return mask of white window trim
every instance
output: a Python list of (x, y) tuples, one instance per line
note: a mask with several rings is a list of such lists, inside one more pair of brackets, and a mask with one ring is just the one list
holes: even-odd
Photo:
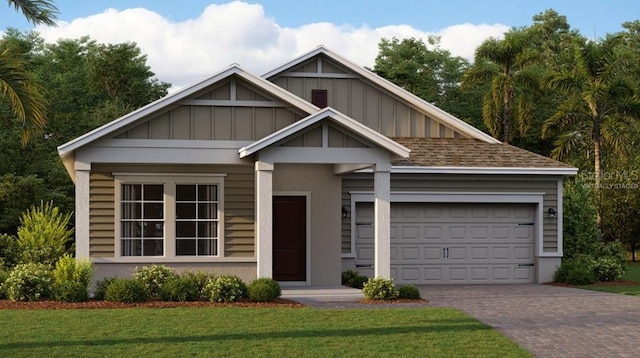
[[(224, 211), (224, 174), (190, 174), (168, 173), (114, 173), (114, 261), (121, 262), (141, 263), (164, 262), (203, 262), (228, 261), (224, 256)], [(164, 215), (163, 256), (122, 256), (121, 251), (121, 192), (122, 184), (164, 184)], [(176, 249), (175, 226), (175, 190), (176, 184), (201, 184), (218, 185), (218, 221), (217, 256), (179, 256), (175, 254)]]

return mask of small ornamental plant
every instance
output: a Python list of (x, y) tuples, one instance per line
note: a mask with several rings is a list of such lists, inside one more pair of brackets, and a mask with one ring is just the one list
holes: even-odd
[(105, 291), (105, 299), (108, 301), (128, 303), (146, 302), (148, 298), (148, 293), (146, 288), (139, 280), (132, 279), (117, 278), (110, 282)]
[(93, 266), (89, 261), (79, 260), (66, 253), (65, 255), (56, 262), (53, 272), (53, 296), (56, 300), (68, 302), (84, 302), (88, 300), (88, 289), (91, 282)]
[(278, 283), (274, 280), (270, 278), (258, 278), (250, 283), (248, 287), (249, 300), (256, 302), (268, 302), (280, 297), (281, 295), (281, 289)]
[(395, 286), (393, 280), (380, 277), (375, 278), (370, 278), (363, 286), (362, 292), (366, 299), (375, 300), (389, 300), (396, 299), (399, 293)]
[(420, 299), (420, 293), (417, 287), (413, 285), (405, 285), (400, 287), (398, 291), (399, 295), (398, 297), (402, 299)]
[(210, 301), (215, 302), (226, 302), (224, 303), (236, 302), (248, 295), (248, 290), (246, 285), (239, 277), (232, 275), (222, 275), (209, 280), (204, 289), (206, 297), (208, 297)]
[(6, 297), (12, 301), (38, 301), (51, 297), (52, 281), (52, 276), (48, 265), (33, 263), (26, 264), (20, 264), (13, 268), (2, 285), (2, 289), (6, 295)]
[(96, 300), (105, 300), (106, 291), (109, 285), (115, 280), (116, 280), (116, 277), (106, 277), (96, 282), (96, 284), (93, 298)]
[(170, 278), (160, 287), (159, 298), (164, 301), (189, 302), (198, 300), (201, 294), (197, 282), (193, 280), (191, 276), (185, 275), (175, 276)]
[(142, 283), (147, 290), (148, 295), (151, 297), (158, 297), (162, 287), (166, 281), (177, 276), (173, 269), (163, 265), (156, 265), (154, 264), (149, 267), (145, 266), (141, 267), (136, 267), (133, 275), (134, 279)]

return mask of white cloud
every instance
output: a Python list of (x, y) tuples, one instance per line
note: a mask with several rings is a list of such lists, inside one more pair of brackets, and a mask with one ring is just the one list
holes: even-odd
[(405, 38), (412, 37), (426, 39), (430, 35), (441, 36), (441, 46), (455, 55), (471, 59), (475, 48), (485, 39), (491, 36), (499, 37), (510, 28), (502, 24), (486, 25), (461, 24), (449, 27), (435, 33), (425, 32), (407, 25), (396, 25), (377, 28), (344, 26), (328, 23), (314, 23), (295, 28), (280, 27), (273, 18), (266, 16), (262, 5), (236, 1), (220, 5), (210, 5), (196, 18), (174, 23), (154, 12), (141, 8), (134, 8), (121, 11), (109, 9), (102, 13), (61, 23), (57, 28), (41, 27), (35, 28), (47, 42), (54, 42), (61, 38), (77, 38), (88, 35), (92, 39), (102, 43), (135, 42), (148, 57), (148, 63), (159, 80), (172, 83), (175, 89), (203, 79), (233, 63), (237, 63), (256, 74), (261, 74), (293, 58), (322, 44), (361, 65), (372, 67), (378, 51), (378, 43), (381, 38)]

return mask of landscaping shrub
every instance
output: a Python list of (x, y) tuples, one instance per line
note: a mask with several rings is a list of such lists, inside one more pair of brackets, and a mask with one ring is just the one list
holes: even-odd
[(600, 257), (594, 260), (592, 264), (593, 266), (593, 271), (595, 276), (598, 281), (615, 281), (621, 279), (624, 273), (624, 268), (617, 259), (611, 256), (607, 256), (603, 257)]
[(420, 293), (418, 289), (413, 285), (405, 285), (400, 287), (399, 288), (398, 293), (398, 297), (404, 299), (420, 299)]
[(142, 283), (147, 290), (148, 295), (151, 297), (158, 297), (163, 284), (169, 279), (177, 276), (173, 269), (163, 265), (156, 265), (154, 264), (149, 267), (145, 266), (141, 268), (137, 267), (135, 268), (134, 279)]
[(198, 287), (197, 282), (194, 281), (191, 276), (185, 275), (181, 275), (179, 276), (171, 277), (166, 280), (160, 288), (159, 293), (159, 298), (164, 301), (173, 301), (182, 302), (195, 301), (199, 299), (201, 295), (201, 291)]
[(13, 301), (37, 301), (43, 299), (49, 298), (51, 294), (52, 280), (51, 273), (48, 267), (44, 264), (30, 263), (25, 264), (19, 264), (11, 270), (4, 283), (1, 288), (5, 293), (7, 298)]
[(250, 301), (259, 302), (266, 302), (271, 301), (281, 296), (281, 289), (278, 283), (274, 280), (270, 278), (258, 278), (250, 283), (248, 287), (248, 293)]
[(66, 254), (58, 260), (53, 271), (53, 298), (60, 301), (71, 302), (84, 302), (88, 300), (88, 291), (92, 276), (92, 266), (90, 262), (77, 260), (69, 254)]
[(215, 277), (213, 274), (205, 272), (200, 271), (196, 272), (190, 271), (184, 271), (179, 275), (185, 279), (191, 281), (197, 288), (199, 296), (201, 297), (203, 296), (204, 288), (210, 278)]
[(14, 236), (5, 234), (0, 234), (0, 268), (10, 269), (14, 267), (19, 263), (20, 258), (21, 254), (20, 249), (18, 245), (17, 240)]
[(45, 203), (41, 203), (38, 207), (32, 206), (30, 210), (23, 214), (19, 221), (21, 225), (18, 229), (18, 238), (17, 242), (21, 253), (21, 263), (42, 263), (47, 265), (53, 267), (58, 259), (68, 250), (67, 246), (72, 238), (73, 229), (68, 229), (71, 216), (71, 212), (65, 215), (60, 212), (58, 207), (54, 207), (52, 202)]
[(6, 280), (8, 276), (8, 272), (5, 269), (1, 268), (0, 269), (0, 300), (3, 300), (7, 298), (6, 295), (3, 285)]
[(346, 270), (342, 272), (341, 277), (342, 281), (342, 285), (349, 286), (351, 287), (353, 280), (358, 276), (358, 272), (354, 270)]
[(115, 277), (106, 277), (96, 282), (96, 286), (94, 294), (94, 299), (99, 300), (105, 300), (106, 293), (107, 287), (117, 278)]
[(130, 279), (116, 278), (108, 284), (105, 293), (105, 300), (110, 301), (128, 303), (143, 302), (148, 299), (148, 293), (147, 289), (141, 281), (134, 279)]
[(593, 269), (593, 259), (587, 255), (580, 255), (573, 258), (563, 260), (560, 267), (558, 268), (554, 274), (554, 281), (566, 283), (573, 285), (585, 285), (594, 283), (598, 280)]
[(350, 286), (354, 288), (361, 289), (363, 288), (364, 284), (368, 281), (368, 277), (360, 275), (357, 275), (353, 280)]
[(389, 300), (394, 299), (398, 297), (398, 291), (395, 286), (392, 279), (387, 279), (380, 277), (369, 279), (363, 286), (362, 291), (366, 299), (377, 300)]
[(224, 275), (209, 279), (204, 289), (206, 297), (208, 297), (211, 302), (236, 302), (242, 298), (247, 297), (248, 291), (246, 284), (238, 277), (233, 275)]
[(359, 275), (358, 271), (352, 270), (346, 270), (342, 272), (342, 285), (362, 289), (364, 284), (369, 278), (365, 276)]

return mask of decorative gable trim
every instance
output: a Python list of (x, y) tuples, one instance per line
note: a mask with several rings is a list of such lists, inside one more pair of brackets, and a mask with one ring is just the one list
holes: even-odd
[(306, 113), (315, 113), (319, 108), (272, 83), (258, 76), (252, 74), (246, 71), (235, 63), (228, 68), (216, 74), (201, 82), (195, 84), (184, 89), (162, 98), (128, 114), (104, 125), (58, 147), (59, 156), (65, 157), (72, 152), (79, 148), (113, 133), (168, 107), (173, 106), (204, 89), (224, 79), (234, 75), (239, 77), (247, 81), (257, 87)]
[(326, 118), (328, 118), (361, 137), (386, 150), (401, 158), (408, 158), (410, 150), (387, 137), (359, 123), (330, 107), (328, 107), (320, 111), (288, 126), (268, 136), (249, 145), (239, 149), (240, 158), (244, 158), (295, 135)]
[(266, 79), (271, 80), (275, 77), (285, 73), (289, 76), (288, 70), (312, 58), (321, 54), (330, 58), (362, 77), (380, 87), (381, 87), (432, 117), (455, 130), (470, 137), (490, 143), (500, 143), (500, 141), (483, 132), (439, 108), (407, 91), (387, 80), (343, 57), (331, 51), (321, 44), (320, 46), (315, 49), (269, 72), (265, 73), (262, 77)]

